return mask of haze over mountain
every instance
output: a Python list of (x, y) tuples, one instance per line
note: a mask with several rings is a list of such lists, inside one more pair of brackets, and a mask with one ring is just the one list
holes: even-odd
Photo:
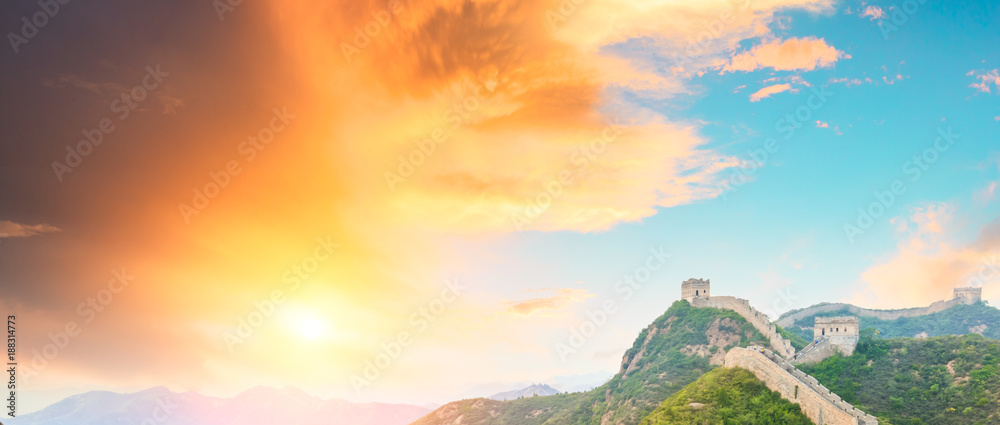
[(285, 424), (308, 425), (347, 424), (356, 425), (405, 425), (429, 412), (428, 408), (409, 405), (373, 403), (358, 404), (336, 399), (324, 400), (290, 387), (281, 390), (265, 387), (256, 387), (246, 391), (233, 398), (219, 398), (202, 395), (195, 392), (174, 393), (163, 386), (131, 394), (123, 394), (104, 391), (94, 391), (72, 396), (39, 411), (14, 418), (4, 419), (4, 425), (137, 425), (141, 424), (176, 425), (216, 425), (221, 424), (264, 425)]
[(501, 401), (512, 400), (524, 397), (543, 396), (558, 394), (558, 390), (546, 384), (535, 384), (519, 390), (510, 391), (494, 394), (488, 398)]

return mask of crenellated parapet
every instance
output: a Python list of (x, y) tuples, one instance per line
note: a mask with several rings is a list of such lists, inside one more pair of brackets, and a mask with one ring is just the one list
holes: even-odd
[(957, 305), (970, 305), (982, 301), (982, 287), (960, 287), (954, 289), (953, 298), (949, 300), (937, 301), (926, 307), (889, 310), (881, 310), (864, 308), (844, 303), (830, 303), (812, 306), (780, 318), (775, 323), (786, 328), (791, 327), (796, 321), (819, 313), (842, 310), (846, 310), (851, 314), (858, 316), (874, 317), (883, 320), (894, 320), (904, 317), (916, 317), (941, 312)]

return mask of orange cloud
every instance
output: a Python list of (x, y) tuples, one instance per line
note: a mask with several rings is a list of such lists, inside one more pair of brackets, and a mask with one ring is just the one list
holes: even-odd
[(771, 95), (787, 91), (795, 91), (790, 84), (784, 83), (765, 87), (751, 94), (749, 98), (751, 102), (757, 102), (764, 98), (770, 97)]
[(808, 37), (804, 38), (792, 38), (784, 41), (774, 40), (758, 45), (747, 51), (738, 54), (732, 57), (730, 62), (724, 66), (723, 72), (733, 72), (740, 71), (747, 72), (765, 68), (770, 68), (781, 71), (806, 70), (832, 66), (841, 58), (849, 58), (850, 56), (827, 44), (823, 38)]
[(9, 238), (28, 237), (38, 235), (43, 233), (56, 232), (61, 230), (55, 227), (44, 224), (33, 225), (29, 225), (8, 221), (0, 221), (0, 238)]
[(978, 239), (971, 243), (960, 243), (949, 238), (949, 230), (953, 221), (954, 207), (947, 204), (936, 204), (912, 209), (910, 217), (896, 217), (892, 221), (900, 237), (896, 251), (883, 261), (862, 272), (858, 287), (850, 301), (859, 305), (881, 308), (902, 308), (928, 305), (932, 302), (950, 298), (952, 288), (959, 286), (984, 286), (984, 298), (998, 295), (996, 288), (1000, 280), (1000, 263), (997, 263), (996, 251), (1000, 246), (1000, 222), (994, 222), (984, 228)]
[(815, 123), (816, 127), (819, 128), (827, 128), (829, 127), (828, 123), (817, 120)]
[(871, 20), (883, 19), (886, 15), (884, 11), (880, 7), (876, 6), (867, 6), (862, 12), (859, 16), (863, 17), (867, 17)]
[(1000, 70), (996, 69), (986, 71), (970, 71), (965, 75), (972, 76), (979, 82), (972, 82), (969, 86), (981, 92), (987, 93), (991, 93), (991, 85), (995, 87), (1000, 87)]
[(507, 312), (513, 315), (527, 317), (534, 315), (535, 313), (552, 314), (556, 311), (563, 309), (575, 302), (582, 302), (587, 299), (595, 296), (585, 289), (573, 288), (561, 288), (559, 289), (547, 289), (538, 291), (555, 291), (557, 294), (551, 297), (536, 298), (515, 302), (509, 302)]
[[(351, 99), (351, 108), (337, 108), (337, 126), (327, 126), (322, 137), (334, 145), (350, 143), (354, 156), (343, 177), (372, 195), (366, 208), (378, 208), (397, 224), (463, 232), (506, 232), (518, 230), (558, 230), (595, 231), (654, 215), (657, 209), (717, 197), (719, 172), (738, 162), (707, 149), (697, 124), (671, 120), (657, 112), (621, 103), (612, 90), (623, 88), (661, 99), (687, 90), (685, 76), (654, 73), (655, 67), (640, 58), (624, 59), (601, 53), (601, 47), (636, 37), (651, 37), (659, 47), (684, 52), (684, 45), (706, 30), (701, 23), (728, 18), (712, 42), (699, 45), (684, 70), (707, 69), (729, 54), (741, 38), (761, 34), (777, 6), (823, 7), (828, 2), (776, 2), (772, 10), (756, 4), (753, 10), (741, 10), (741, 3), (719, 2), (682, 6), (647, 2), (595, 1), (563, 14), (557, 2), (497, 2), (412, 3), (386, 23), (382, 34), (355, 41), (357, 27), (383, 6), (378, 2), (358, 3), (345, 11), (335, 5), (276, 6), (288, 22), (289, 46), (300, 51), (301, 67), (317, 90), (316, 100), (329, 102), (325, 109), (342, 99)], [(792, 41), (787, 43), (817, 44), (823, 41)], [(343, 21), (331, 28), (330, 16)], [(436, 134), (442, 142), (426, 145)], [(358, 181), (359, 174), (378, 178)]]

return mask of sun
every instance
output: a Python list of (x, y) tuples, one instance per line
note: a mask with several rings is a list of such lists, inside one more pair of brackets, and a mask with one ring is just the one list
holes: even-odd
[(321, 323), (317, 320), (313, 319), (305, 319), (300, 326), (300, 331), (303, 336), (309, 339), (316, 339), (321, 335), (322, 331), (322, 327)]

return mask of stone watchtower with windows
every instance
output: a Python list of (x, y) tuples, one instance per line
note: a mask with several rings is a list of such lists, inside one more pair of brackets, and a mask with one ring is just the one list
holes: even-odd
[(710, 279), (697, 279), (693, 278), (682, 282), (682, 299), (686, 300), (689, 302), (696, 298), (701, 298), (706, 299), (710, 298)]
[(982, 298), (982, 287), (959, 287), (954, 289), (954, 299), (961, 299), (963, 304), (974, 304), (980, 302)]
[(847, 356), (852, 355), (859, 341), (860, 326), (858, 317), (852, 316), (841, 316), (837, 317), (816, 317), (814, 324), (814, 340), (826, 339), (829, 343)]

